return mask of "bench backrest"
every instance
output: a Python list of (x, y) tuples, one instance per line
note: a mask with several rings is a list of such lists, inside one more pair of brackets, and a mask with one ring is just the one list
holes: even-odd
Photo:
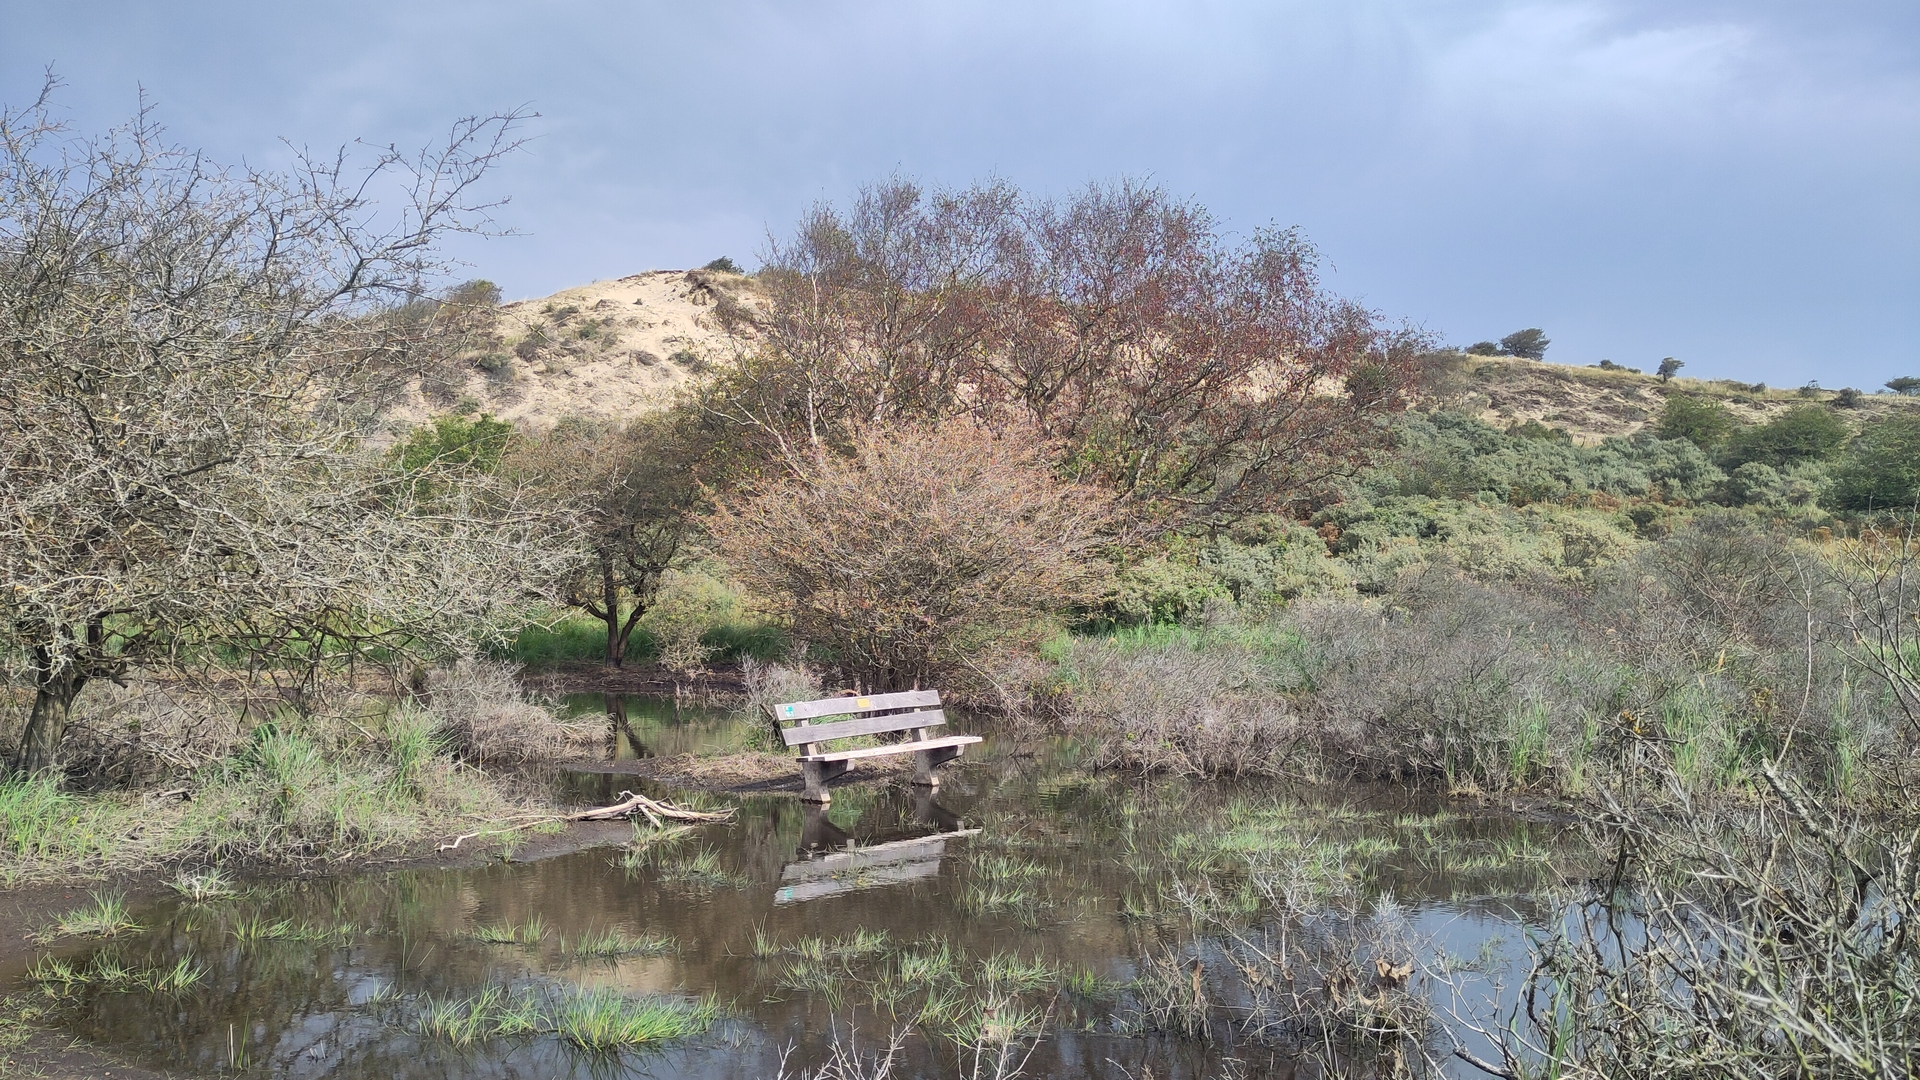
[[(814, 744), (861, 735), (944, 726), (945, 722), (937, 690), (921, 690), (866, 696), (845, 696), (812, 701), (777, 704), (769, 707), (776, 721), (782, 725), (782, 736), (787, 746)], [(821, 723), (820, 719), (840, 716), (852, 718)]]

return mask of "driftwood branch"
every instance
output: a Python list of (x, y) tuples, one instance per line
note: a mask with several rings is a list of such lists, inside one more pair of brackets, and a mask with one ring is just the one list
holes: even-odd
[(657, 827), (665, 820), (688, 822), (713, 822), (729, 820), (735, 812), (731, 809), (716, 811), (698, 811), (678, 807), (627, 791), (621, 791), (622, 801), (611, 806), (583, 811), (564, 816), (561, 820), (573, 822), (631, 817), (638, 813), (643, 814)]
[(517, 831), (553, 821), (570, 822), (613, 820), (643, 814), (656, 828), (663, 827), (665, 821), (690, 822), (717, 822), (730, 820), (735, 812), (731, 808), (717, 811), (697, 811), (676, 806), (627, 791), (621, 791), (622, 801), (612, 805), (563, 815), (541, 817), (536, 820), (497, 829), (486, 829), (462, 835), (437, 847), (436, 852), (457, 850), (465, 840), (496, 832), (505, 833)]

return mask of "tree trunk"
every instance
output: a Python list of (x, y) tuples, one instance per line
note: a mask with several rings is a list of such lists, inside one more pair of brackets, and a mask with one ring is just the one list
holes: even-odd
[(71, 705), (85, 681), (83, 676), (70, 668), (62, 673), (45, 675), (36, 678), (36, 697), (14, 761), (14, 770), (20, 774), (28, 774), (52, 767), (68, 721)]
[(606, 651), (606, 664), (617, 668), (623, 665), (626, 640), (622, 630), (620, 611), (620, 585), (615, 575), (611, 558), (603, 552), (600, 558), (603, 577), (603, 619), (607, 628)]

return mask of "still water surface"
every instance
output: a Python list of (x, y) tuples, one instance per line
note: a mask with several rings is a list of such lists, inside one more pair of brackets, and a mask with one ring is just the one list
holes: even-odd
[[(902, 786), (842, 788), (825, 812), (784, 795), (708, 798), (738, 808), (734, 820), (639, 844), (613, 843), (542, 859), (455, 870), (411, 870), (261, 884), (225, 901), (160, 903), (138, 914), (145, 933), (67, 956), (72, 964), (107, 959), (129, 969), (165, 969), (185, 959), (206, 974), (184, 992), (83, 988), (70, 993), (63, 1020), (71, 1033), (155, 1065), (193, 1074), (360, 1077), (770, 1076), (817, 1066), (835, 1037), (870, 1047), (909, 1027), (904, 1075), (970, 1075), (969, 1036), (996, 1023), (1036, 1031), (1025, 1075), (1075, 1077), (1319, 1076), (1321, 1068), (1238, 1027), (1234, 1008), (1246, 995), (1213, 927), (1198, 928), (1190, 913), (1196, 894), (1212, 897), (1247, 934), (1270, 934), (1283, 913), (1247, 900), (1247, 860), (1293, 859), (1295, 882), (1341, 878), (1360, 891), (1361, 907), (1394, 924), (1418, 991), (1475, 1010), (1519, 961), (1525, 928), (1542, 920), (1533, 901), (1578, 858), (1567, 830), (1388, 791), (1146, 781), (1088, 770), (1068, 745), (1020, 746), (989, 740), (953, 769), (936, 795)], [(437, 1004), (469, 1000), (495, 987), (510, 998), (551, 1000), (584, 987), (717, 1003), (720, 1019), (702, 1034), (609, 1056), (537, 1031), (465, 1042), (434, 1034), (425, 1019)], [(614, 756), (720, 751), (744, 745), (745, 730), (727, 714), (628, 698)], [(1200, 991), (1216, 1005), (1211, 1039), (1144, 1030), (1141, 994), (1128, 986), (1156, 962), (1198, 972)], [(599, 804), (638, 784), (632, 777), (584, 768), (553, 778), (573, 801)], [(643, 947), (613, 959), (578, 956), (580, 941), (612, 930)], [(489, 944), (480, 933), (512, 928), (532, 942)], [(1285, 900), (1303, 908), (1322, 901), (1310, 887)]]

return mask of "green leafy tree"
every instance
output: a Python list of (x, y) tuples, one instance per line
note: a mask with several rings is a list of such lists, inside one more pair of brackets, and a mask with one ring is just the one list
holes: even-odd
[(1895, 393), (1905, 396), (1913, 396), (1920, 395), (1920, 377), (1910, 376), (1904, 376), (1888, 380), (1884, 385)]
[(1500, 346), (1503, 354), (1534, 360), (1542, 360), (1551, 342), (1540, 328), (1526, 328), (1507, 335), (1500, 340)]
[(1686, 363), (1673, 357), (1664, 357), (1657, 368), (1657, 373), (1662, 382), (1669, 381)]
[(429, 424), (415, 429), (390, 453), (394, 461), (405, 472), (416, 473), (435, 467), (461, 469), (488, 475), (495, 471), (515, 432), (514, 426), (483, 413), (480, 417), (469, 419), (451, 415), (436, 418)]
[(703, 457), (710, 446), (697, 416), (680, 410), (668, 410), (639, 417), (622, 426), (575, 417), (563, 418), (549, 431), (515, 440), (503, 471), (530, 483), (579, 516), (582, 541), (592, 554), (562, 585), (565, 601), (603, 623), (606, 629), (605, 661), (611, 666), (622, 666), (633, 633), (656, 601), (663, 581), (680, 560), (702, 495)]
[(1759, 462), (1780, 469), (1796, 462), (1824, 460), (1833, 456), (1845, 443), (1850, 433), (1846, 424), (1828, 407), (1810, 404), (1792, 408), (1764, 424), (1741, 429), (1733, 434), (1726, 444), (1726, 466), (1733, 467), (1750, 462)]
[(1723, 403), (1716, 400), (1688, 395), (1676, 394), (1668, 397), (1657, 425), (1657, 432), (1663, 439), (1684, 439), (1705, 450), (1711, 450), (1722, 444), (1735, 429), (1738, 423)]
[(1834, 469), (1831, 501), (1836, 508), (1857, 511), (1888, 510), (1912, 510), (1920, 500), (1920, 416), (1902, 413), (1867, 425)]

